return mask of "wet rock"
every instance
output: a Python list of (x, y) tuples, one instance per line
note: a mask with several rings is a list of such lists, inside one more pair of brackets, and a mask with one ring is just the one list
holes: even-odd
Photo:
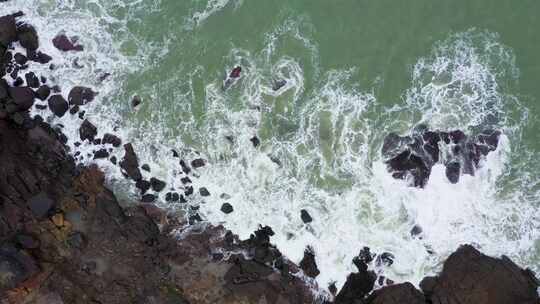
[(504, 255), (501, 259), (492, 258), (482, 254), (470, 245), (463, 245), (445, 261), (442, 272), (436, 277), (428, 277), (423, 280), (420, 285), (425, 294), (433, 304), (452, 303), (473, 304), (533, 303), (540, 301), (537, 291), (539, 284), (531, 271), (521, 269)]
[(446, 176), (451, 183), (455, 184), (459, 182), (461, 165), (459, 162), (452, 162), (448, 164), (447, 163), (445, 172)]
[(146, 170), (144, 171), (150, 172), (151, 170), (150, 171), (150, 166), (147, 164), (143, 164), (141, 167), (141, 169)]
[(179, 158), (179, 155), (177, 151), (173, 149), (171, 151), (173, 155), (173, 157), (178, 158)]
[(230, 78), (239, 78), (241, 73), (242, 69), (240, 66), (236, 66), (231, 72), (229, 75)]
[(123, 158), (120, 162), (120, 166), (126, 173), (129, 177), (136, 181), (142, 180), (142, 176), (139, 167), (138, 158), (134, 151), (132, 143), (124, 144), (125, 154)]
[(42, 218), (46, 217), (49, 213), (49, 211), (53, 208), (55, 204), (53, 200), (49, 198), (48, 194), (41, 192), (27, 200), (27, 204), (30, 210), (36, 218)]
[(232, 205), (228, 203), (223, 203), (220, 209), (223, 213), (228, 214), (232, 213), (234, 210)]
[(393, 285), (384, 287), (380, 289), (374, 291), (368, 298), (366, 302), (368, 304), (427, 304), (424, 295), (411, 284), (412, 283), (406, 283)]
[(378, 266), (383, 265), (387, 266), (391, 266), (393, 263), (394, 257), (395, 259), (394, 255), (388, 252), (383, 252), (383, 253), (377, 256), (376, 263)]
[(194, 191), (193, 187), (192, 186), (188, 186), (184, 192), (185, 195), (188, 196), (192, 195)]
[(152, 177), (150, 180), (151, 188), (156, 192), (160, 192), (166, 187), (166, 183), (156, 178)]
[(28, 58), (22, 54), (20, 53), (16, 53), (13, 58), (14, 58), (15, 62), (20, 65), (24, 65), (28, 62)]
[(182, 170), (185, 174), (189, 174), (191, 170), (191, 168), (183, 161), (185, 160), (180, 160), (179, 163), (182, 169)]
[(256, 136), (252, 137), (250, 140), (252, 143), (254, 147), (258, 147), (260, 145), (260, 141), (258, 137)]
[(40, 84), (39, 81), (38, 77), (32, 72), (30, 72), (25, 74), (26, 85), (32, 88), (38, 88)]
[(308, 277), (315, 278), (320, 274), (320, 272), (316, 264), (314, 251), (313, 248), (312, 248), (308, 246), (304, 253), (303, 259), (301, 261), (299, 265), (300, 267)]
[(168, 202), (176, 202), (180, 200), (180, 197), (178, 193), (174, 192), (168, 192), (165, 197), (165, 200)]
[(370, 271), (361, 270), (358, 272), (349, 274), (347, 278), (345, 283), (337, 295), (334, 302), (336, 304), (352, 304), (361, 303), (365, 296), (373, 290), (374, 284), (376, 280), (376, 274)]
[(301, 219), (303, 222), (304, 223), (311, 223), (313, 219), (312, 218), (310, 215), (307, 211), (308, 210), (302, 209), (301, 212)]
[(42, 100), (42, 101), (47, 99), (49, 96), (51, 92), (50, 88), (46, 85), (42, 85), (36, 90), (35, 95), (38, 99)]
[(136, 95), (132, 98), (131, 105), (134, 109), (135, 108), (142, 103), (142, 99), (137, 95)]
[(17, 28), (17, 37), (20, 43), (23, 47), (29, 51), (34, 51), (38, 49), (39, 47), (39, 41), (37, 33), (34, 27), (25, 23)]
[(115, 165), (117, 164), (117, 160), (116, 156), (112, 156), (110, 159), (111, 163)]
[(353, 259), (353, 263), (357, 268), (360, 271), (367, 271), (368, 267), (368, 263), (369, 265), (373, 260), (375, 255), (371, 253), (370, 248), (368, 247), (363, 247), (360, 251), (358, 256), (354, 257)]
[(181, 181), (183, 184), (187, 184), (192, 183), (191, 179), (190, 178), (186, 176), (187, 177), (183, 177), (182, 176)]
[(105, 149), (101, 149), (95, 152), (94, 153), (94, 159), (105, 159), (109, 157), (109, 152)]
[[(49, 98), (48, 103), (48, 105), (50, 109), (55, 115), (62, 118), (67, 111), (69, 107), (67, 101), (60, 95), (53, 95)], [(81, 134), (81, 139), (84, 140), (84, 139)], [(95, 136), (97, 133), (93, 135)]]
[(423, 231), (423, 229), (418, 225), (414, 225), (411, 230), (410, 232), (411, 236), (415, 237), (420, 235)]
[(146, 194), (142, 196), (141, 201), (141, 202), (146, 203), (151, 203), (155, 201), (157, 197), (154, 195), (150, 194)]
[(202, 186), (199, 190), (200, 195), (204, 197), (210, 196), (210, 193), (207, 188), (203, 187)]
[(206, 161), (203, 159), (199, 159), (201, 158), (192, 160), (191, 165), (194, 168), (198, 168), (202, 167), (206, 165)]
[(15, 19), (13, 16), (9, 15), (8, 16), (4, 16), (0, 17), (0, 44), (1, 44), (6, 47), (8, 46), (17, 39), (17, 31)]
[(142, 180), (138, 180), (135, 185), (140, 191), (141, 189), (141, 193), (144, 194), (151, 188), (151, 183), (148, 181), (144, 180), (140, 179)]
[(36, 52), (33, 52), (27, 53), (29, 59), (33, 61), (38, 63), (45, 64), (51, 61), (52, 59), (52, 57), (40, 51)]
[(31, 108), (34, 102), (34, 93), (30, 88), (26, 87), (12, 87), (10, 88), (9, 89), (9, 95), (12, 97), (13, 101), (17, 106), (20, 111), (25, 111)]
[(95, 97), (96, 93), (92, 91), (92, 89), (85, 87), (79, 86), (75, 86), (70, 92), (68, 96), (68, 100), (70, 105), (77, 105), (81, 106), (93, 101), (94, 97)]
[(15, 77), (17, 76), (13, 77), (12, 75), (12, 78), (16, 78), (14, 82), (13, 81), (13, 86), (15, 87), (19, 87), (23, 85), (24, 84), (24, 80), (20, 77)]
[(197, 212), (196, 214), (189, 216), (188, 221), (190, 225), (193, 225), (199, 222), (201, 222), (203, 221), (199, 214)]
[(107, 133), (105, 134), (104, 135), (102, 141), (103, 144), (110, 144), (114, 146), (112, 147), (118, 147), (120, 146), (122, 142), (120, 138), (112, 134), (108, 133)]
[(92, 142), (97, 134), (97, 128), (91, 123), (87, 120), (84, 120), (79, 130), (80, 139), (83, 141), (88, 140)]
[(55, 48), (65, 52), (70, 51), (83, 51), (83, 46), (81, 45), (76, 44), (76, 41), (73, 41), (64, 34), (58, 34), (52, 41)]
[(78, 105), (76, 105), (72, 107), (71, 108), (69, 111), (70, 114), (73, 115), (74, 115), (79, 112), (80, 108)]
[(273, 83), (272, 89), (275, 91), (277, 91), (283, 87), (287, 84), (287, 81), (283, 79), (284, 80), (278, 80)]

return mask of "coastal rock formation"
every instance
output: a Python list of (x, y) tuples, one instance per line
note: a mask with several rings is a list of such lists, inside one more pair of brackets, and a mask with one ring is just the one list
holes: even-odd
[[(225, 228), (208, 224), (193, 206), (185, 213), (168, 213), (152, 203), (157, 197), (152, 194), (144, 195), (142, 201), (119, 201), (113, 192), (104, 185), (105, 176), (96, 165), (79, 166), (65, 144), (67, 139), (58, 126), (49, 125), (39, 116), (31, 117), (28, 111), (33, 105), (35, 96), (48, 104), (53, 115), (63, 116), (67, 109), (65, 100), (51, 100), (49, 87), (43, 85), (36, 91), (20, 82), (0, 81), (0, 304), (28, 303), (95, 304), (151, 303), (155, 304), (240, 303), (331, 303), (379, 304), (390, 303), (459, 303), (463, 304), (504, 303), (540, 304), (536, 290), (538, 283), (531, 272), (520, 268), (506, 258), (494, 259), (481, 254), (470, 246), (462, 247), (447, 260), (439, 277), (425, 279), (421, 285), (424, 295), (410, 284), (389, 285), (374, 291), (376, 276), (367, 266), (372, 262), (391, 265), (394, 257), (389, 253), (373, 254), (365, 247), (353, 262), (359, 271), (351, 274), (335, 298), (314, 291), (321, 291), (316, 285), (301, 279), (306, 276), (316, 277), (319, 272), (313, 250), (307, 250), (300, 267), (286, 258), (271, 242), (272, 227), (262, 226), (246, 240), (241, 240)], [(0, 17), (0, 72), (3, 77), (7, 68), (15, 69), (9, 45), (20, 38), (27, 49), (27, 58), (46, 63), (53, 58), (40, 52), (36, 30), (29, 25), (17, 25), (15, 19), (18, 14)], [(161, 192), (167, 185), (158, 179), (143, 180), (134, 148), (130, 143), (124, 145), (125, 154), (119, 165), (127, 176), (134, 180), (143, 194), (151, 189)], [(79, 137), (93, 145), (120, 147), (123, 141), (114, 134), (106, 134), (100, 140), (96, 127), (81, 117)], [(79, 86), (69, 98), (72, 109), (92, 101), (94, 94)], [(476, 144), (491, 147), (497, 147), (493, 134), (478, 135)], [(182, 184), (192, 184), (187, 174), (192, 170), (183, 159), (179, 164), (186, 176), (182, 178)], [(186, 202), (184, 195), (169, 191), (165, 196), (168, 201)], [(109, 150), (97, 147), (93, 152), (96, 159), (108, 157)], [(190, 163), (193, 168), (205, 167), (205, 159), (195, 159)], [(196, 196), (192, 186), (186, 186), (184, 194)], [(304, 222), (311, 222), (311, 216), (305, 211)], [(202, 198), (211, 192), (198, 189)], [(230, 204), (223, 212), (233, 212)], [(231, 198), (222, 193), (221, 198)]]
[(438, 163), (445, 165), (447, 178), (452, 183), (457, 183), (461, 175), (465, 174), (474, 175), (477, 168), (479, 168), (481, 159), (486, 157), (489, 153), (497, 149), (501, 131), (487, 129), (474, 136), (468, 136), (460, 130), (456, 130), (448, 132), (442, 131), (431, 131), (425, 126), (419, 126), (408, 136), (400, 136), (394, 133), (387, 134), (382, 147), (382, 153), (389, 170), (394, 178), (408, 180), (412, 186), (423, 188), (427, 183), (433, 166)]

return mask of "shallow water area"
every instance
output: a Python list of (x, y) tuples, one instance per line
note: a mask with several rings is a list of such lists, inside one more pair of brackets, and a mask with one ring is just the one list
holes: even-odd
[[(194, 171), (193, 188), (207, 187), (210, 197), (197, 193), (185, 204), (165, 202), (165, 191), (161, 192), (159, 205), (191, 215), (196, 206), (204, 220), (223, 225), (246, 239), (260, 224), (271, 226), (276, 233), (272, 240), (289, 259), (299, 262), (307, 245), (314, 249), (321, 274), (316, 279), (323, 289), (336, 280), (338, 288), (353, 269), (352, 259), (364, 245), (378, 253), (389, 252), (395, 257), (392, 266), (372, 266), (378, 273), (396, 281), (411, 281), (415, 283), (441, 269), (441, 262), (461, 244), (470, 243), (489, 255), (507, 255), (521, 265), (540, 272), (540, 201), (537, 122), (539, 90), (533, 83), (540, 73), (529, 66), (540, 65), (540, 36), (525, 29), (540, 24), (534, 13), (539, 3), (514, 4), (512, 16), (506, 13), (508, 1), (460, 1), (442, 6), (418, 0), (407, 3), (356, 1), (295, 1), (273, 4), (266, 1), (122, 1), (43, 1), (25, 0), (0, 3), (0, 14), (21, 10), (40, 33), (41, 49), (55, 58), (52, 71), (48, 66), (31, 65), (55, 84), (61, 84), (65, 96), (74, 85), (87, 85), (99, 92), (95, 100), (85, 108), (87, 118), (98, 126), (100, 136), (110, 131), (133, 143), (142, 164), (149, 164), (151, 173), (143, 171), (144, 177), (156, 176), (167, 182), (167, 187), (182, 190), (180, 167), (170, 151), (175, 148), (185, 160), (203, 156), (210, 164)], [(409, 187), (405, 181), (393, 179), (387, 171), (380, 152), (384, 137), (390, 132), (407, 135), (420, 123), (439, 130), (461, 129), (473, 135), (484, 129), (495, 128), (503, 132), (498, 149), (484, 158), (474, 176), (464, 175), (456, 185), (447, 180), (442, 163), (434, 167), (425, 189)], [(53, 119), (48, 111), (34, 111), (63, 126), (73, 153), (81, 152), (80, 163), (96, 162), (106, 171), (109, 182), (127, 198), (138, 198), (136, 190), (108, 160), (92, 160), (91, 153), (96, 148), (87, 143), (77, 147), (79, 118), (75, 114)], [(51, 39), (61, 31), (78, 36), (85, 50), (79, 53), (62, 53), (52, 47)], [(236, 66), (242, 66), (241, 79), (224, 91), (223, 79)], [(300, 211), (306, 209), (314, 220), (308, 224), (301, 222)], [(143, 102), (135, 111), (130, 104), (133, 95), (140, 95)], [(416, 224), (422, 228), (422, 237), (412, 237), (410, 231)], [(223, 203), (230, 203), (235, 211), (227, 215), (220, 210)], [(455, 7), (468, 12), (462, 16), (448, 15)], [(120, 149), (112, 153), (120, 159), (124, 155)], [(261, 142), (256, 148), (252, 142), (255, 135)], [(107, 79), (99, 80), (104, 73), (111, 73)], [(525, 28), (519, 19), (529, 20)]]

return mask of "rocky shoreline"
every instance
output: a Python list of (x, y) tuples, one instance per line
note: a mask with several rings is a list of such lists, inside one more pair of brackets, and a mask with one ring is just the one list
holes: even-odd
[[(156, 178), (144, 180), (140, 170), (147, 170), (139, 162), (133, 146), (111, 133), (97, 139), (97, 128), (84, 117), (84, 105), (93, 101), (95, 93), (89, 88), (76, 87), (64, 98), (59, 87), (49, 87), (46, 77), (28, 71), (28, 59), (45, 65), (54, 59), (40, 51), (38, 33), (31, 25), (18, 22), (21, 13), (0, 17), (0, 169), (0, 303), (292, 303), (348, 303), (377, 304), (390, 303), (435, 304), (452, 303), (471, 304), (540, 303), (538, 292), (539, 283), (532, 272), (521, 268), (506, 257), (496, 258), (485, 256), (470, 245), (460, 246), (445, 262), (441, 273), (436, 277), (427, 277), (421, 282), (419, 290), (409, 283), (396, 284), (369, 271), (371, 263), (391, 263), (391, 255), (374, 255), (366, 248), (361, 249), (353, 262), (359, 270), (350, 274), (340, 291), (333, 286), (317, 287), (313, 279), (319, 274), (316, 263), (316, 254), (307, 248), (302, 261), (296, 265), (283, 256), (271, 243), (272, 227), (261, 227), (247, 240), (242, 240), (226, 229), (203, 222), (196, 212), (184, 220), (168, 214), (153, 204), (156, 196), (146, 191), (160, 192), (165, 189), (164, 183)], [(104, 185), (105, 177), (97, 166), (77, 166), (76, 155), (70, 155), (65, 135), (38, 116), (32, 117), (29, 112), (33, 107), (47, 109), (57, 116), (77, 113), (81, 119), (80, 140), (95, 143), (94, 159), (107, 158), (121, 167), (127, 178), (132, 179), (141, 191), (142, 200), (121, 206), (113, 192)], [(185, 190), (167, 192), (166, 199), (173, 201), (184, 200), (195, 191), (190, 185), (189, 171), (206, 164), (204, 159), (178, 160), (184, 174)], [(419, 162), (405, 163), (394, 161), (391, 166), (395, 171), (408, 172), (421, 181), (414, 183), (420, 186), (425, 182), (425, 173), (430, 167)], [(82, 51), (85, 47), (68, 37), (60, 35), (52, 42), (60, 50), (68, 52)], [(121, 161), (109, 156), (110, 150), (123, 147), (125, 154)], [(26, 54), (13, 52), (15, 42), (26, 50)], [(403, 145), (387, 142), (392, 149), (402, 151)], [(402, 138), (395, 137), (394, 142), (403, 142)], [(197, 190), (205, 196), (204, 187)], [(433, 138), (424, 139), (429, 145)], [(374, 291), (376, 285), (385, 286)], [(406, 151), (415, 151), (415, 146)]]

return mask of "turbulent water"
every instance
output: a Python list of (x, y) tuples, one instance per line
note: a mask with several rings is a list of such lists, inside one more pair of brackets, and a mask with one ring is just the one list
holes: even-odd
[[(521, 265), (540, 272), (540, 183), (539, 146), (540, 50), (540, 1), (455, 1), (437, 4), (431, 1), (330, 1), (138, 0), (18, 0), (0, 4), (0, 14), (23, 9), (26, 19), (37, 27), (43, 49), (55, 58), (53, 70), (35, 65), (55, 83), (62, 84), (64, 93), (76, 84), (94, 87), (100, 94), (87, 110), (89, 119), (98, 125), (100, 134), (114, 131), (133, 143), (142, 163), (151, 165), (152, 174), (167, 181), (169, 187), (181, 188), (178, 161), (170, 151), (173, 147), (189, 160), (200, 153), (210, 165), (197, 171), (194, 185), (208, 187), (211, 197), (195, 196), (186, 204), (159, 203), (185, 217), (197, 206), (202, 217), (213, 224), (222, 224), (244, 238), (261, 224), (271, 226), (276, 233), (272, 240), (291, 260), (299, 262), (307, 245), (313, 247), (321, 273), (316, 280), (323, 289), (331, 282), (343, 283), (347, 273), (354, 271), (352, 259), (364, 245), (376, 252), (391, 252), (395, 257), (393, 265), (377, 267), (376, 271), (394, 280), (418, 282), (424, 276), (439, 271), (443, 260), (462, 243), (471, 243), (489, 255), (508, 255)], [(457, 185), (447, 181), (442, 164), (435, 166), (425, 189), (413, 188), (389, 175), (380, 153), (384, 136), (390, 132), (406, 134), (420, 122), (441, 130), (461, 129), (471, 132), (485, 128), (499, 128), (504, 132), (498, 149), (486, 158), (475, 176), (463, 176)], [(48, 119), (64, 126), (74, 152), (83, 151), (81, 162), (92, 162), (91, 145), (73, 146), (78, 137), (77, 116)], [(61, 31), (78, 36), (85, 52), (64, 54), (52, 48), (51, 39)], [(110, 162), (99, 160), (112, 185), (128, 197), (136, 197), (135, 189)], [(223, 79), (235, 65), (242, 65), (242, 78), (224, 92)], [(423, 238), (411, 238), (410, 230), (415, 224), (423, 228)], [(144, 101), (136, 111), (130, 107), (131, 97), (137, 94)], [(299, 210), (308, 210), (314, 222), (303, 224)], [(234, 212), (226, 215), (219, 209), (226, 200), (234, 207)], [(255, 148), (250, 140), (254, 135), (260, 139), (261, 145)], [(272, 89), (276, 82), (287, 81), (278, 91)], [(103, 73), (111, 73), (110, 77), (100, 82)]]

